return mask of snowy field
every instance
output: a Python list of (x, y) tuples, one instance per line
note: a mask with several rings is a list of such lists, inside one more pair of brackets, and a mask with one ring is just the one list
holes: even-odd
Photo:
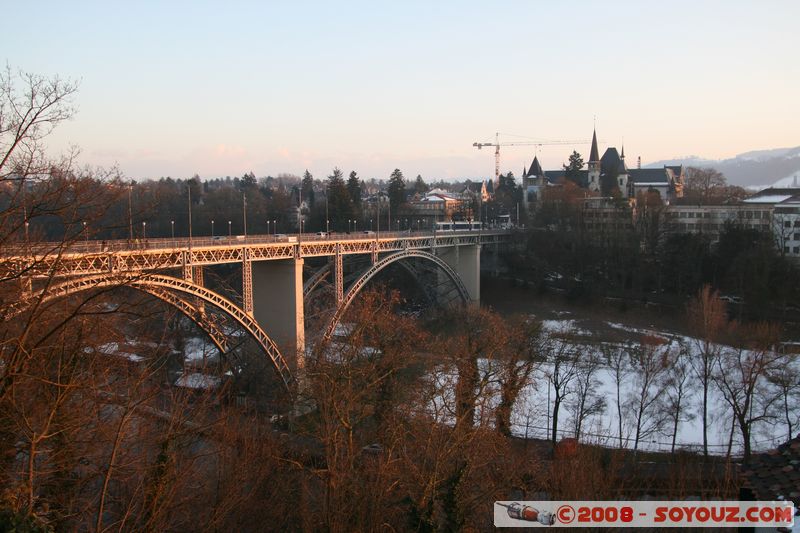
[[(547, 439), (551, 436), (554, 390), (550, 381), (553, 365), (545, 364), (536, 369), (530, 383), (521, 391), (512, 413), (513, 432), (520, 437)], [(583, 423), (580, 441), (613, 447), (619, 447), (619, 436), (615, 378), (609, 368), (601, 367), (596, 372), (590, 393), (605, 400), (605, 407), (601, 412), (588, 416)], [(702, 390), (696, 377), (690, 370), (688, 383), (690, 387), (685, 399), (686, 418), (678, 423), (675, 450), (702, 451)], [(558, 319), (542, 321), (544, 331), (557, 343), (569, 343), (567, 348), (579, 350), (585, 359), (594, 357), (602, 360), (602, 345), (592, 340), (593, 332), (580, 327), (580, 322), (572, 319)], [(731, 411), (718, 387), (712, 383), (709, 394), (709, 454), (722, 455), (727, 454), (731, 433)], [(681, 350), (690, 357), (697, 357), (701, 344), (697, 339), (665, 332), (632, 328), (622, 324), (606, 322), (607, 326), (632, 339), (648, 336), (661, 338), (663, 343), (657, 350), (674, 353)], [(669, 451), (672, 446), (673, 421), (654, 405), (646, 418), (650, 433), (640, 438), (638, 449), (650, 451)], [(753, 424), (752, 451), (764, 451), (775, 447), (789, 438), (787, 425), (781, 411), (775, 410), (776, 416)], [(635, 419), (631, 407), (638, 394), (640, 381), (635, 372), (629, 371), (621, 381), (621, 398), (623, 417), (622, 446), (628, 448), (634, 447)], [(482, 375), (487, 378), (489, 394), (475, 416), (480, 423), (492, 424), (491, 416), (498, 399), (496, 383), (492, 384), (493, 361), (481, 360), (479, 364)], [(575, 436), (574, 419), (570, 407), (579, 396), (574, 385), (567, 385), (568, 393), (559, 411), (558, 436), (562, 438)], [(437, 398), (431, 407), (442, 420), (452, 420), (452, 391)], [(453, 391), (456, 379), (455, 371), (442, 366), (433, 377), (442, 390)], [(732, 454), (739, 455), (742, 451), (741, 434), (736, 426), (731, 445)], [(672, 373), (667, 370), (653, 386), (652, 391), (659, 391)], [(795, 403), (792, 412), (795, 433), (800, 417), (800, 405)], [(558, 338), (564, 334), (578, 336), (574, 341), (563, 341)], [(666, 391), (656, 396), (657, 403), (666, 400)]]

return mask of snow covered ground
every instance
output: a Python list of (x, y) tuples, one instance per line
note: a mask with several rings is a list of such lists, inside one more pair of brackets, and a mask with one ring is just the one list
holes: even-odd
[[(529, 385), (522, 390), (512, 413), (513, 432), (519, 436), (547, 439), (551, 432), (551, 417), (554, 393), (548, 377), (552, 370), (552, 365), (542, 365), (536, 372)], [(596, 375), (598, 382), (591, 390), (606, 399), (606, 409), (600, 414), (590, 416), (583, 425), (581, 440), (602, 445), (619, 446), (619, 437), (615, 381), (609, 368), (601, 368)], [(716, 454), (726, 454), (728, 447), (732, 421), (729, 409), (717, 387), (712, 384), (709, 406), (709, 452)], [(693, 419), (679, 422), (676, 440), (676, 449), (702, 451), (702, 424), (700, 415), (702, 393), (696, 378), (691, 375), (693, 389), (686, 399), (686, 409)], [(602, 344), (590, 340), (595, 333), (582, 327), (579, 321), (568, 318), (542, 321), (543, 328), (550, 336), (567, 333), (578, 336), (578, 340), (557, 342), (570, 342), (570, 348), (581, 350), (585, 357), (594, 356), (600, 358)], [(694, 338), (662, 331), (632, 328), (622, 324), (605, 322), (608, 327), (632, 338), (657, 337), (664, 340), (659, 350), (684, 350), (692, 356), (700, 351), (700, 343)], [(753, 452), (772, 449), (789, 438), (786, 425), (781, 418), (754, 424), (752, 442)], [(432, 402), (431, 408), (442, 421), (452, 420), (453, 394), (456, 378), (456, 372), (443, 366), (432, 376), (444, 392)], [(655, 415), (652, 420), (661, 422), (661, 428), (639, 441), (639, 449), (653, 451), (669, 451), (672, 444), (672, 422)], [(559, 412), (559, 438), (574, 436), (573, 421), (566, 404), (571, 398), (567, 397)], [(635, 429), (632, 416), (623, 409), (623, 446), (633, 449)], [(624, 402), (633, 398), (636, 385), (636, 377), (630, 372), (622, 382), (621, 397)], [(490, 394), (485, 405), (479, 408), (476, 416), (479, 420), (483, 412), (489, 418), (499, 398)], [(742, 444), (738, 428), (733, 433), (732, 451), (735, 455), (741, 453)], [(492, 373), (493, 362), (483, 359), (479, 363), (482, 374)], [(580, 338), (587, 338), (584, 344)]]

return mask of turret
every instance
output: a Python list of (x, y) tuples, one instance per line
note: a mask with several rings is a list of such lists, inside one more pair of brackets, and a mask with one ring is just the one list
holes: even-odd
[(591, 149), (588, 164), (588, 189), (595, 192), (600, 192), (600, 168), (601, 166), (596, 135), (596, 130), (594, 130), (593, 135)]
[(618, 186), (620, 191), (622, 195), (627, 197), (630, 196), (628, 188), (629, 176), (629, 172), (625, 162), (624, 145), (623, 145), (621, 150), (620, 161), (618, 168), (617, 176)]

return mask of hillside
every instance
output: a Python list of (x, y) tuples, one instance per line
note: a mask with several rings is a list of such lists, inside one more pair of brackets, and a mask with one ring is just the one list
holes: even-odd
[(745, 152), (732, 158), (720, 160), (705, 159), (698, 156), (690, 156), (683, 158), (657, 161), (644, 166), (648, 168), (654, 168), (666, 165), (673, 165), (682, 164), (686, 166), (712, 167), (723, 173), (730, 184), (745, 186), (765, 186), (772, 185), (779, 181), (785, 186), (792, 184), (795, 176), (800, 180), (800, 146), (790, 148), (783, 148)]

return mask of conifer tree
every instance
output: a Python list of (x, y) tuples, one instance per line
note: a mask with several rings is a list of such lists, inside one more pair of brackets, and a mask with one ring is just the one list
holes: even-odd
[(395, 169), (390, 176), (388, 188), (388, 192), (391, 211), (396, 212), (400, 205), (404, 203), (406, 199), (406, 184), (402, 173), (399, 169)]

